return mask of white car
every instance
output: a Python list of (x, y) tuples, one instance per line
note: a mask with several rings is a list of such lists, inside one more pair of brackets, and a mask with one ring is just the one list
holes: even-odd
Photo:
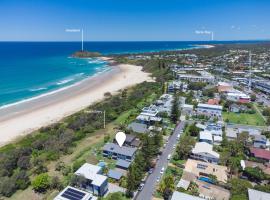
[(160, 172), (160, 174), (163, 174), (165, 169), (164, 168), (163, 166)]
[(156, 181), (159, 182), (160, 181), (160, 177), (158, 177)]
[(173, 146), (173, 149), (177, 148), (176, 147), (175, 143)]
[(171, 158), (171, 154), (169, 154), (167, 158), (167, 160), (170, 160)]

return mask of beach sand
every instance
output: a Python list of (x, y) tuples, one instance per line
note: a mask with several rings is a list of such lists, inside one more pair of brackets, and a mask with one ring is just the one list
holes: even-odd
[(102, 100), (104, 97), (104, 93), (109, 92), (113, 94), (120, 90), (145, 81), (153, 81), (149, 74), (142, 71), (142, 67), (133, 65), (124, 64), (114, 65), (114, 62), (108, 58), (104, 57), (102, 59), (112, 63), (111, 70), (94, 77), (87, 78), (79, 83), (62, 90), (44, 95), (41, 97), (37, 98), (0, 109), (0, 146), (2, 146), (36, 130), (44, 126), (51, 124), (87, 107), (95, 102)]

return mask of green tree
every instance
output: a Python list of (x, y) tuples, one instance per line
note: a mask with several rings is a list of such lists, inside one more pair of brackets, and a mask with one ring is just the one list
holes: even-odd
[(191, 136), (196, 137), (197, 137), (200, 131), (200, 128), (197, 127), (195, 123), (194, 123), (188, 127), (190, 128), (188, 129)]
[(189, 154), (191, 151), (195, 143), (195, 142), (194, 138), (190, 136), (185, 135), (181, 137), (178, 145), (176, 149), (176, 159), (180, 160), (181, 159), (187, 159)]
[(174, 123), (178, 123), (177, 122), (179, 119), (180, 114), (179, 105), (179, 98), (177, 94), (175, 94), (174, 97), (172, 109), (171, 114), (171, 119)]
[(252, 188), (252, 186), (250, 182), (249, 181), (235, 178), (231, 179), (229, 183), (231, 188), (232, 199), (240, 196), (244, 198), (242, 199), (247, 199), (247, 194), (248, 196), (247, 192), (248, 188)]
[(33, 189), (37, 192), (40, 192), (41, 193), (46, 191), (50, 186), (50, 178), (48, 174), (46, 173), (42, 173), (35, 177), (33, 181), (32, 180), (32, 185)]
[(164, 177), (161, 182), (158, 191), (159, 189), (159, 192), (163, 194), (164, 197), (165, 195), (164, 200), (166, 196), (166, 198), (169, 196), (168, 193), (173, 193), (171, 192), (175, 189), (174, 178), (172, 175), (168, 175)]
[(260, 182), (266, 178), (266, 176), (262, 170), (260, 168), (256, 167), (252, 168), (253, 167), (246, 167), (244, 171), (244, 173), (248, 176), (250, 180), (258, 182)]

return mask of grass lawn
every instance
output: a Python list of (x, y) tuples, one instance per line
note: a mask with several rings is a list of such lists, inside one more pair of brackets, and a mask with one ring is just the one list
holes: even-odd
[(239, 124), (250, 125), (261, 126), (265, 126), (265, 122), (264, 120), (259, 113), (256, 112), (255, 114), (240, 113), (224, 112), (222, 114), (224, 121), (229, 120), (228, 122), (231, 123)]

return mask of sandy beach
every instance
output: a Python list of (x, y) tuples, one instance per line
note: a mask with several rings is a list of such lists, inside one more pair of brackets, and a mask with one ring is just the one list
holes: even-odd
[[(65, 117), (70, 115), (104, 98), (104, 93), (109, 92), (113, 94), (120, 90), (145, 81), (153, 81), (149, 74), (142, 71), (142, 67), (133, 65), (123, 64), (118, 65), (112, 64), (110, 71), (102, 73), (100, 75), (88, 78), (74, 85), (62, 90), (44, 95), (42, 97), (34, 98), (30, 100), (0, 109), (0, 146), (8, 143), (18, 138), (42, 127), (58, 121)], [(102, 59), (112, 63), (114, 62), (108, 58), (103, 57)]]

